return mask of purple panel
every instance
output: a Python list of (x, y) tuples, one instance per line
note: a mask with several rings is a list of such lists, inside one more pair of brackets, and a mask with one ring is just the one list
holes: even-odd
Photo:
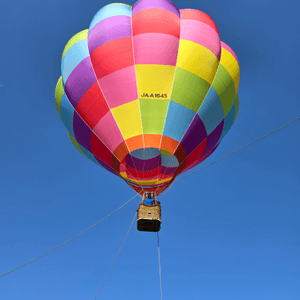
[(202, 156), (206, 155), (210, 150), (216, 150), (214, 149), (217, 145), (217, 143), (218, 143), (222, 133), (224, 124), (224, 119), (208, 137), (206, 147), (204, 152)]
[(131, 37), (132, 33), (131, 26), (131, 17), (125, 16), (115, 16), (103, 20), (94, 26), (88, 34), (88, 44), (89, 52), (92, 53), (95, 49), (104, 44), (111, 41), (121, 38), (127, 37)]
[(73, 124), (74, 134), (76, 139), (78, 143), (90, 152), (92, 153), (91, 146), (91, 135), (92, 131), (91, 130), (76, 112), (74, 114)]
[(109, 166), (96, 157), (95, 156), (96, 160), (100, 163), (98, 164), (102, 164), (100, 165), (103, 166), (105, 169), (114, 174), (116, 174), (116, 172)]
[(138, 171), (143, 171), (145, 172), (153, 170), (159, 167), (161, 163), (161, 159), (160, 155), (151, 159), (143, 160), (135, 158), (130, 155), (127, 155), (126, 158), (126, 163), (129, 167)]
[(175, 173), (178, 168), (179, 167), (171, 168), (173, 167), (169, 167), (161, 166), (161, 173), (164, 175), (171, 175), (175, 174)]
[(206, 130), (205, 127), (198, 114), (197, 113), (189, 128), (185, 134), (181, 142), (181, 144), (184, 148), (188, 156), (194, 150), (195, 150), (197, 146), (201, 144), (207, 136)]
[(167, 10), (173, 13), (179, 17), (180, 19), (180, 13), (178, 8), (172, 3), (168, 0), (141, 0), (132, 6), (132, 15), (133, 15), (143, 10), (153, 8), (158, 8)]
[(87, 57), (76, 66), (68, 78), (64, 88), (65, 92), (73, 107), (77, 107), (76, 106), (82, 97), (86, 92), (97, 80), (93, 70), (91, 62), (90, 57)]

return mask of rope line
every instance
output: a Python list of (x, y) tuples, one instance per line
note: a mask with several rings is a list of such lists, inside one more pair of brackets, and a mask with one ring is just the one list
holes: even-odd
[(263, 136), (248, 144), (230, 153), (215, 161), (185, 176), (179, 179), (175, 180), (175, 182), (174, 183), (179, 181), (196, 173), (218, 162), (238, 152), (255, 143), (263, 139), (280, 130), (286, 127), (299, 120), (300, 120), (300, 117), (288, 123), (277, 129), (276, 129), (269, 133)]
[(59, 248), (75, 239), (94, 227), (115, 213), (126, 205), (134, 199), (134, 198), (139, 195), (137, 193), (135, 196), (121, 206), (111, 213), (104, 218), (94, 224), (85, 230), (73, 237), (61, 244), (48, 251), (25, 263), (7, 272), (0, 275), (0, 277), (2, 277), (11, 273), (31, 263), (48, 254)]
[(160, 288), (161, 300), (162, 300), (162, 287), (161, 272), (161, 267), (160, 254), (159, 239), (159, 235), (157, 231), (158, 250), (158, 258), (159, 268), (159, 272)]
[(110, 273), (111, 272), (114, 265), (120, 253), (127, 238), (132, 227), (137, 215), (137, 212), (136, 212), (129, 228), (127, 233), (119, 250), (110, 268), (110, 269), (107, 274), (94, 300), (96, 300), (104, 285)]

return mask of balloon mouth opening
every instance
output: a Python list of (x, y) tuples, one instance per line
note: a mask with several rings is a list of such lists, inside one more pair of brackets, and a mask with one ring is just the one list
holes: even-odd
[(165, 150), (156, 148), (140, 148), (142, 149), (137, 149), (126, 155), (120, 167), (121, 168), (120, 172), (125, 179), (133, 183), (141, 184), (139, 185), (144, 186), (156, 186), (160, 185), (165, 184), (172, 179), (176, 172), (179, 166), (179, 163), (177, 158), (169, 152)]

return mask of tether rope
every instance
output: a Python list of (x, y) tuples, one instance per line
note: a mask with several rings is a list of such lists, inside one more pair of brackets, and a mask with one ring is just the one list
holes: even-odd
[(157, 231), (158, 250), (158, 258), (159, 268), (159, 272), (160, 288), (161, 300), (162, 300), (162, 287), (161, 272), (161, 268), (160, 253), (159, 239), (159, 235)]
[[(88, 228), (70, 239), (52, 249), (37, 257), (7, 272), (0, 275), (0, 277), (6, 276), (7, 275), (27, 265), (48, 254), (68, 243), (81, 235), (94, 227), (112, 215), (130, 202), (135, 198), (138, 194), (132, 198), (117, 209), (104, 218)], [(190, 176), (216, 163), (236, 153), (257, 142), (282, 129), (286, 127), (299, 120), (300, 120), (300, 117), (292, 121), (271, 132), (256, 140), (232, 152), (213, 162), (181, 178), (174, 181), (175, 182), (177, 182)]]
[(61, 244), (48, 251), (41, 255), (40, 255), (33, 259), (1, 275), (0, 276), (1, 277), (2, 277), (11, 273), (29, 264), (46, 255), (57, 249), (70, 242), (73, 240), (86, 232), (96, 226), (103, 221), (115, 213), (126, 205), (130, 202), (136, 197), (139, 195), (137, 193), (135, 196), (121, 206), (111, 213), (104, 218), (94, 224), (85, 230), (73, 237)]
[(185, 176), (181, 178), (174, 181), (174, 183), (179, 181), (196, 173), (218, 162), (238, 152), (255, 143), (261, 140), (278, 131), (286, 127), (299, 120), (300, 120), (300, 117), (296, 119), (269, 133), (242, 147), (230, 153), (215, 161)]
[(132, 227), (137, 215), (137, 212), (136, 212), (130, 226), (128, 231), (119, 250), (112, 264), (110, 269), (107, 274), (94, 300), (96, 300), (104, 285), (114, 265), (120, 253), (127, 238)]

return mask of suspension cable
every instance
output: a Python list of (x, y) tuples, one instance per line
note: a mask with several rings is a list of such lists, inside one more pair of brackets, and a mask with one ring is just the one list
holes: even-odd
[(299, 120), (300, 120), (300, 117), (296, 119), (269, 133), (263, 136), (248, 144), (230, 153), (215, 161), (199, 169), (198, 169), (183, 177), (174, 181), (174, 183), (179, 181), (196, 173), (218, 162), (238, 152), (255, 143), (263, 139), (280, 130), (286, 127)]
[(2, 277), (11, 273), (31, 263), (48, 254), (59, 248), (75, 239), (99, 224), (106, 219), (111, 216), (126, 205), (130, 202), (136, 197), (139, 195), (137, 193), (135, 196), (121, 206), (111, 213), (102, 219), (91, 226), (80, 233), (61, 244), (48, 251), (25, 263), (7, 272), (0, 275), (0, 277)]
[(110, 273), (111, 272), (114, 265), (120, 253), (127, 238), (132, 227), (137, 215), (137, 212), (136, 212), (129, 228), (127, 233), (119, 250), (110, 268), (110, 269), (107, 274), (94, 300), (96, 300), (104, 285)]
[(157, 235), (158, 249), (158, 258), (159, 268), (159, 272), (160, 288), (161, 300), (162, 300), (162, 287), (161, 272), (161, 268), (160, 253), (159, 239), (159, 235), (157, 231)]

